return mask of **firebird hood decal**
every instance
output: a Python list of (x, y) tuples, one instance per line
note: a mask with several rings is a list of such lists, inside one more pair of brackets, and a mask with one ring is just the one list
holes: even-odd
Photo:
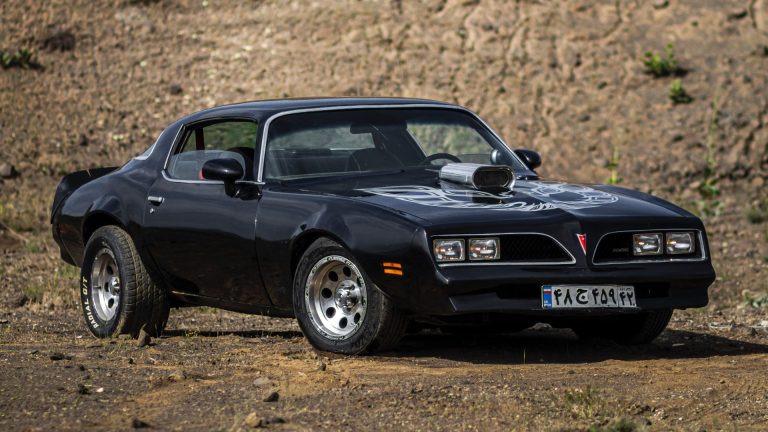
[[(564, 210), (578, 210), (598, 207), (614, 203), (619, 199), (616, 195), (583, 186), (563, 183), (531, 181), (531, 188), (519, 189), (513, 192), (498, 194), (468, 189), (446, 189), (417, 185), (390, 186), (361, 189), (356, 190), (363, 192), (427, 206), (462, 209), (482, 208), (483, 209), (533, 212), (559, 209)], [(531, 202), (530, 198), (535, 198), (541, 202)]]

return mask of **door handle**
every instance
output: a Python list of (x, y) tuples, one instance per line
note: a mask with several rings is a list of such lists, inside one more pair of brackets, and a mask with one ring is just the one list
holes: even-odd
[(148, 196), (147, 198), (148, 202), (149, 202), (155, 205), (159, 205), (163, 203), (164, 201), (164, 197), (160, 196)]

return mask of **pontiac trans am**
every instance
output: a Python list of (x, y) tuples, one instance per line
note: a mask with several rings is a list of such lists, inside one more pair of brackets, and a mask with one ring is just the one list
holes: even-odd
[(386, 98), (329, 98), (261, 101), (212, 108), (185, 117), (168, 126), (146, 152), (118, 168), (98, 168), (65, 175), (56, 191), (52, 211), (52, 231), (64, 261), (82, 268), (79, 289), (85, 323), (96, 337), (162, 333), (171, 307), (202, 305), (249, 313), (296, 318), (307, 340), (319, 350), (355, 355), (394, 347), (406, 330), (430, 325), (446, 332), (496, 332), (520, 330), (540, 321), (572, 329), (581, 338), (608, 338), (624, 344), (649, 343), (665, 329), (673, 310), (707, 305), (707, 290), (715, 278), (702, 221), (687, 211), (654, 196), (615, 186), (571, 184), (541, 179), (535, 171), (542, 161), (534, 150), (511, 150), (487, 124), (465, 108), (436, 101)]

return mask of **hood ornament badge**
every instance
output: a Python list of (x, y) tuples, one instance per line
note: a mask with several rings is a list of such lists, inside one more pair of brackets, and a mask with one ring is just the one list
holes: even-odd
[(583, 251), (586, 256), (586, 234), (576, 234), (577, 237)]

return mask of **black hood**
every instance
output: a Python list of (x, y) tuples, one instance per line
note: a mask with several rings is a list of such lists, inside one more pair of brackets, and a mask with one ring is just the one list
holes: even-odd
[(656, 197), (627, 189), (602, 185), (583, 185), (541, 180), (518, 180), (511, 191), (496, 193), (480, 191), (437, 179), (437, 170), (426, 169), (405, 171), (396, 174), (347, 177), (296, 184), (302, 191), (340, 196), (405, 213), (435, 225), (470, 223), (544, 223), (569, 220), (590, 221), (631, 219), (636, 221), (687, 220), (694, 217), (687, 212)]

